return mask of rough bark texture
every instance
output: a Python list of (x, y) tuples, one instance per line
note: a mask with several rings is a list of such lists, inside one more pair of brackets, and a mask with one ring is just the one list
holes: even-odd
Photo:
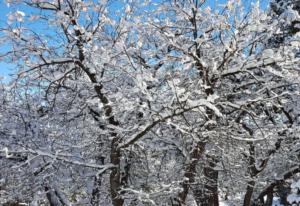
[(217, 159), (213, 156), (207, 155), (207, 163), (205, 166), (203, 170), (204, 176), (205, 179), (203, 188), (194, 188), (193, 193), (198, 206), (217, 206), (219, 205), (218, 194), (218, 171), (214, 169), (217, 163)]
[(251, 206), (251, 200), (255, 185), (255, 181), (251, 180), (252, 181), (249, 181), (247, 186), (246, 193), (244, 197), (244, 201), (243, 206)]
[(47, 186), (44, 187), (46, 194), (46, 196), (48, 200), (50, 206), (61, 206), (64, 204), (62, 204), (57, 196), (53, 190)]
[[(100, 204), (101, 195), (100, 190), (102, 184), (101, 175), (96, 175), (94, 178), (94, 187), (92, 193), (91, 204), (94, 206), (99, 206)], [(104, 163), (104, 157), (100, 156), (98, 158), (98, 164), (99, 164), (103, 165)]]
[(273, 198), (273, 192), (271, 192), (267, 195), (267, 199), (265, 204), (263, 205), (266, 206), (272, 206)]
[(186, 198), (191, 184), (195, 183), (196, 167), (199, 160), (201, 158), (204, 151), (205, 146), (205, 142), (198, 142), (196, 146), (192, 151), (190, 154), (190, 161), (187, 165), (185, 169), (184, 178), (184, 180), (182, 184), (182, 192), (179, 193), (176, 200), (172, 205), (185, 205)]
[[(250, 181), (247, 182), (247, 186), (246, 191), (244, 198), (243, 206), (251, 206), (251, 201), (255, 185), (255, 183), (254, 179), (258, 174), (259, 172), (256, 167), (255, 162), (255, 147), (253, 143), (249, 143), (249, 157), (248, 161), (249, 161), (248, 165), (248, 169), (250, 177)], [(252, 135), (252, 131), (251, 130), (250, 135)]]
[(121, 156), (120, 151), (121, 150), (117, 149), (117, 138), (114, 138), (112, 142), (111, 150), (111, 154), (110, 156), (112, 165), (113, 164), (117, 166), (114, 168), (112, 168), (110, 176), (110, 186), (112, 202), (114, 206), (122, 206), (124, 202), (123, 198), (120, 195), (120, 190), (122, 185), (121, 181), (120, 168), (120, 162)]
[[(300, 173), (300, 166), (298, 165), (296, 166), (290, 170), (283, 174), (283, 178), (279, 180), (276, 180), (268, 185), (259, 195), (256, 200), (256, 204), (262, 203), (263, 205), (264, 201), (264, 197), (267, 195), (275, 193), (274, 192), (274, 188), (278, 188), (283, 186), (284, 185), (284, 181), (292, 177), (296, 174)], [(279, 191), (281, 190), (283, 189), (279, 189)], [(286, 196), (285, 194), (284, 196)]]

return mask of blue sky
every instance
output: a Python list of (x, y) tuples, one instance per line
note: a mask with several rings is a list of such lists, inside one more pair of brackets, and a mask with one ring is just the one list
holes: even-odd
[[(0, 0), (0, 26), (2, 26), (6, 20), (5, 21), (6, 15), (6, 14), (9, 10), (4, 2), (4, 0)], [(7, 76), (10, 72), (10, 68), (12, 68), (12, 65), (8, 65), (5, 63), (1, 61), (0, 62), (0, 76)], [(3, 47), (5, 46), (1, 45), (0, 46), (0, 52), (3, 51)]]
[[(31, 12), (23, 8), (17, 8), (7, 7), (6, 2), (5, 4), (4, 0), (0, 0), (0, 27), (2, 27), (6, 22), (6, 14), (13, 9), (19, 9), (22, 11), (23, 11), (27, 14)], [(5, 76), (3, 77), (9, 78), (9, 74), (12, 73), (12, 72), (14, 65), (11, 65), (0, 61), (0, 76)], [(228, 0), (207, 0), (207, 4), (211, 6), (212, 8), (218, 3), (223, 3), (227, 1)], [(257, 0), (242, 0), (243, 4), (247, 7), (252, 4), (251, 3), (251, 2), (255, 2)], [(260, 3), (262, 8), (266, 8), (268, 4), (269, 1), (267, 0), (260, 0)], [(0, 44), (0, 52), (7, 49), (7, 44), (6, 46), (2, 44), (1, 46)]]

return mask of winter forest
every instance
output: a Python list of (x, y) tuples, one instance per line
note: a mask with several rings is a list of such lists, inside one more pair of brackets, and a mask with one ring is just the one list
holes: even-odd
[(7, 206), (267, 206), (300, 206), (300, 0), (247, 1), (243, 0), (31, 0), (2, 0), (9, 11), (0, 24), (0, 62), (14, 66), (9, 80), (0, 80), (0, 205)]

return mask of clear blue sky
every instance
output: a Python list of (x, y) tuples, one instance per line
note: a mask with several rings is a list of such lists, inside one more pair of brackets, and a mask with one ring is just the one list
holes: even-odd
[[(0, 27), (2, 27), (6, 22), (6, 14), (13, 8), (8, 8), (4, 1), (5, 0), (0, 0)], [(0, 76), (5, 76), (3, 77), (9, 78), (8, 74), (12, 73), (12, 68), (13, 70), (14, 65), (10, 65), (1, 61), (0, 62)], [(211, 6), (212, 7), (214, 7), (216, 3), (223, 3), (227, 1), (228, 0), (207, 0), (207, 4)], [(255, 2), (257, 0), (242, 0), (243, 3), (247, 8), (250, 4), (251, 6), (251, 2)], [(266, 8), (268, 4), (269, 1), (267, 0), (260, 0), (260, 3), (262, 8)], [(7, 46), (3, 45), (0, 44), (0, 52), (1, 52), (7, 49)], [(26, 11), (26, 8), (24, 11), (24, 8), (18, 8), (22, 11), (23, 11), (28, 14), (31, 11)]]
[[(6, 5), (5, 6), (4, 0), (0, 0), (0, 26), (2, 26), (6, 20), (6, 14), (8, 13), (9, 9)], [(0, 62), (0, 76), (6, 76), (11, 72), (9, 72), (11, 67), (12, 67), (11, 65), (7, 65), (7, 64), (1, 61)], [(5, 49), (3, 45), (0, 45), (0, 52), (4, 50), (2, 49)]]

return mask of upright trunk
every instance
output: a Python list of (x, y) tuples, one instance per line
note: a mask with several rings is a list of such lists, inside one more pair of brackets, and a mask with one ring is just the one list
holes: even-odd
[(252, 195), (254, 190), (255, 182), (256, 181), (253, 180), (249, 181), (247, 186), (246, 193), (244, 197), (244, 201), (243, 206), (249, 206), (251, 205), (251, 201)]
[(54, 190), (50, 188), (47, 186), (45, 186), (44, 189), (46, 193), (46, 196), (48, 200), (50, 206), (61, 206), (63, 205), (57, 196)]
[[(244, 201), (243, 206), (250, 206), (252, 201), (251, 202), (254, 189), (256, 183), (254, 179), (259, 173), (259, 172), (256, 167), (255, 154), (255, 147), (253, 143), (251, 142), (249, 142), (249, 162), (248, 169), (250, 176), (251, 179), (247, 183), (246, 193), (244, 197)], [(252, 136), (252, 133), (251, 134)]]
[(190, 160), (185, 169), (184, 175), (184, 179), (182, 183), (182, 191), (177, 195), (176, 202), (171, 205), (178, 206), (185, 205), (186, 198), (189, 191), (190, 185), (195, 183), (196, 167), (198, 162), (202, 155), (204, 151), (205, 146), (205, 142), (198, 142), (197, 144), (190, 154)]
[(204, 168), (204, 184), (203, 188), (194, 188), (193, 191), (196, 202), (198, 206), (217, 206), (219, 205), (218, 194), (218, 171), (214, 169), (217, 163), (217, 159), (215, 157), (211, 156), (207, 156), (208, 162), (208, 163)]
[(266, 203), (265, 202), (264, 206), (272, 206), (273, 200), (273, 191), (269, 193), (268, 192)]
[(274, 195), (273, 194), (276, 187), (277, 192), (277, 196), (279, 196), (281, 200), (281, 203), (285, 205), (288, 205), (286, 198), (289, 192), (287, 187), (285, 186), (284, 182), (288, 179), (299, 173), (300, 173), (300, 167), (298, 166), (292, 168), (283, 174), (282, 175), (282, 179), (278, 179), (268, 185), (258, 196), (256, 200), (256, 204), (262, 203), (263, 206), (264, 202), (264, 198), (267, 194), (267, 201), (264, 206), (268, 206), (268, 199), (272, 199), (270, 198)]
[[(101, 193), (100, 189), (102, 184), (101, 175), (96, 175), (94, 178), (94, 187), (92, 193), (91, 205), (94, 206), (98, 206), (100, 205)], [(100, 156), (97, 159), (97, 163), (103, 165), (104, 163), (104, 157)]]
[(117, 167), (112, 168), (110, 176), (110, 191), (112, 200), (112, 204), (115, 206), (122, 206), (124, 202), (124, 200), (120, 195), (120, 191), (122, 187), (121, 177), (120, 172), (120, 165), (121, 155), (120, 151), (117, 147), (117, 138), (114, 138), (112, 142), (111, 149), (111, 156), (110, 154), (111, 163), (115, 165)]

